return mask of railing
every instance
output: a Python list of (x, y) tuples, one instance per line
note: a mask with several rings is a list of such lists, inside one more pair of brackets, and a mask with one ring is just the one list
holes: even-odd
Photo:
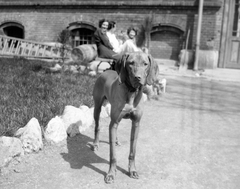
[(46, 58), (50, 59), (61, 58), (60, 46), (47, 44), (33, 41), (25, 40), (17, 38), (0, 35), (0, 55), (6, 55), (19, 56), (35, 58)]

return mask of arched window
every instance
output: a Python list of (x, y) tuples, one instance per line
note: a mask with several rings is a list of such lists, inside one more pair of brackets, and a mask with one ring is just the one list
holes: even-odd
[(177, 60), (179, 54), (182, 47), (183, 40), (183, 36), (184, 32), (180, 29), (174, 26), (170, 25), (157, 25), (152, 28), (151, 35), (151, 43), (150, 47), (151, 53), (152, 54), (154, 58), (166, 59), (170, 59)]
[(72, 46), (75, 47), (84, 44), (93, 44), (93, 35), (96, 29), (94, 26), (88, 23), (84, 22), (74, 22), (69, 25), (68, 28), (71, 32), (71, 36)]
[(24, 39), (24, 26), (16, 22), (7, 22), (5, 23), (1, 25), (0, 24), (0, 28), (6, 36), (13, 37), (17, 38)]

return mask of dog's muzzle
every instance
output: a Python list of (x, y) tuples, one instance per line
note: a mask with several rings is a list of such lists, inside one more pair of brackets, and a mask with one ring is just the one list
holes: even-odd
[(137, 76), (135, 76), (133, 86), (134, 88), (138, 88), (144, 84), (142, 81), (142, 78)]

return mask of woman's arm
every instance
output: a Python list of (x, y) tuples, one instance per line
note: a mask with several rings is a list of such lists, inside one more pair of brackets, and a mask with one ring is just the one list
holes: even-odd
[(102, 34), (100, 30), (97, 30), (94, 34), (95, 44), (96, 42), (97, 46), (102, 45), (112, 50), (113, 48), (108, 39), (107, 36)]

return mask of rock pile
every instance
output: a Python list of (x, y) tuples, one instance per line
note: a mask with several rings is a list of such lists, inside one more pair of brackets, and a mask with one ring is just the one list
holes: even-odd
[[(51, 119), (48, 123), (44, 132), (42, 129), (37, 119), (33, 118), (22, 128), (18, 129), (13, 137), (8, 137), (4, 136), (0, 137), (0, 169), (8, 165), (11, 160), (15, 157), (21, 156), (27, 153), (37, 152), (43, 148), (43, 135), (47, 142), (58, 143), (62, 141), (66, 140), (67, 136), (72, 137), (84, 131), (90, 127), (93, 123), (93, 109), (83, 105), (78, 108), (71, 106), (66, 106), (61, 116), (57, 116)], [(110, 106), (109, 104), (102, 108), (101, 117), (104, 118), (110, 116)]]

